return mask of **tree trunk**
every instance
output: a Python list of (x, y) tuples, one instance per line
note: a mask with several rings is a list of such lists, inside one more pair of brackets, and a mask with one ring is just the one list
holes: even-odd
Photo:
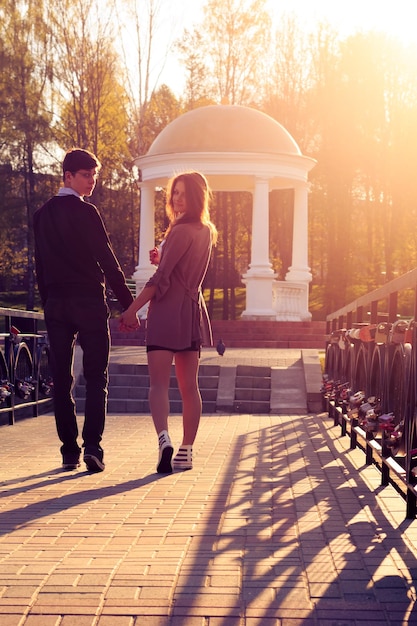
[(30, 140), (27, 145), (27, 161), (24, 174), (25, 178), (25, 193), (27, 220), (27, 278), (28, 284), (26, 310), (33, 310), (35, 302), (35, 280), (34, 257), (34, 244), (33, 221), (33, 216), (35, 208), (35, 176), (33, 168), (33, 152)]
[(229, 269), (230, 265), (229, 250), (229, 234), (228, 211), (227, 195), (222, 191), (219, 195), (219, 207), (221, 215), (223, 238), (223, 278), (222, 282), (223, 284), (223, 308), (222, 319), (227, 320), (229, 317), (229, 277), (230, 273)]

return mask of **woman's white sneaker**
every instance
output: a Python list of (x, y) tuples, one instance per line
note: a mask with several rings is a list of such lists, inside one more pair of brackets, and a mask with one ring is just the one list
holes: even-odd
[(157, 473), (172, 473), (173, 470), (171, 461), (173, 453), (173, 448), (168, 432), (165, 430), (160, 432), (158, 436), (159, 444), (159, 456), (157, 468)]
[(178, 451), (173, 461), (173, 468), (176, 470), (188, 470), (192, 469), (193, 465), (192, 458), (192, 445), (187, 445), (185, 446), (181, 446)]

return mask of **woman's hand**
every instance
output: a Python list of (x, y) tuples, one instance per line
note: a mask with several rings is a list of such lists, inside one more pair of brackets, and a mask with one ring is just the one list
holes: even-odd
[(119, 329), (123, 331), (132, 331), (138, 329), (140, 325), (138, 320), (137, 313), (143, 307), (154, 297), (156, 290), (156, 286), (146, 286), (145, 286), (129, 307), (121, 314), (119, 325)]
[(139, 329), (139, 323), (136, 311), (130, 306), (126, 311), (122, 313), (119, 323), (119, 330), (124, 331), (133, 331)]
[(157, 247), (155, 247), (149, 251), (149, 253), (150, 263), (153, 265), (158, 265), (159, 263), (159, 251)]

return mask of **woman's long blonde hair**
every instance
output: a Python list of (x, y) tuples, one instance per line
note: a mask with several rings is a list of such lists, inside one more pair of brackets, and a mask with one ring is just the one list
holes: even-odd
[(211, 231), (213, 244), (216, 243), (218, 234), (215, 226), (210, 218), (210, 202), (212, 198), (212, 192), (204, 175), (196, 171), (188, 171), (177, 175), (170, 179), (167, 186), (166, 197), (166, 212), (170, 222), (167, 232), (168, 233), (174, 225), (175, 215), (173, 203), (173, 193), (177, 182), (181, 181), (184, 183), (186, 200), (186, 212), (177, 223), (182, 223), (199, 222), (209, 227)]

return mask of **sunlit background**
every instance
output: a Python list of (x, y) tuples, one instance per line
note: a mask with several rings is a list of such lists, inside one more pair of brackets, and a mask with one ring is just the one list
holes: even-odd
[[(0, 289), (0, 304), (13, 305), (9, 293), (23, 294), (29, 309), (36, 303), (31, 226), (32, 212), (56, 190), (63, 152), (74, 145), (93, 150), (104, 164), (93, 200), (99, 206), (127, 277), (133, 276), (138, 259), (139, 193), (135, 158), (145, 154), (161, 130), (181, 115), (200, 106), (225, 104), (250, 106), (268, 115), (288, 129), (303, 154), (318, 161), (309, 174), (309, 262), (313, 279), (310, 286), (310, 310), (316, 320), (417, 266), (417, 188), (415, 182), (415, 146), (417, 142), (417, 63), (414, 0), (295, 0), (283, 2), (276, 0), (119, 0), (46, 0), (36, 3), (19, 0), (0, 0), (0, 189)], [(248, 267), (251, 236), (251, 200), (237, 192), (216, 198), (212, 213), (221, 234), (216, 251), (216, 274), (210, 279), (222, 302), (216, 314), (228, 319), (238, 318), (245, 295), (241, 277)], [(281, 281), (291, 262), (291, 198), (287, 190), (270, 196), (270, 263)], [(165, 225), (162, 199), (156, 199), (156, 239), (162, 236)]]
[[(343, 0), (291, 0), (287, 3), (280, 0), (267, 0), (266, 4), (276, 28), (284, 14), (293, 14), (301, 28), (306, 32), (313, 32), (319, 23), (327, 23), (338, 32), (342, 38), (356, 32), (376, 31), (385, 33), (406, 44), (417, 44), (417, 31), (414, 16), (416, 5), (415, 0), (351, 0), (347, 2)], [(160, 0), (158, 11), (159, 27), (156, 48), (158, 61), (154, 76), (159, 83), (166, 83), (177, 95), (181, 95), (185, 80), (184, 69), (174, 54), (165, 55), (166, 44), (180, 37), (184, 29), (191, 29), (203, 19), (204, 8), (207, 4), (206, 0), (183, 0), (179, 3), (175, 3), (170, 0)], [(125, 33), (125, 43), (130, 50), (134, 47), (133, 38)], [(122, 23), (126, 24), (124, 11), (118, 16)]]

